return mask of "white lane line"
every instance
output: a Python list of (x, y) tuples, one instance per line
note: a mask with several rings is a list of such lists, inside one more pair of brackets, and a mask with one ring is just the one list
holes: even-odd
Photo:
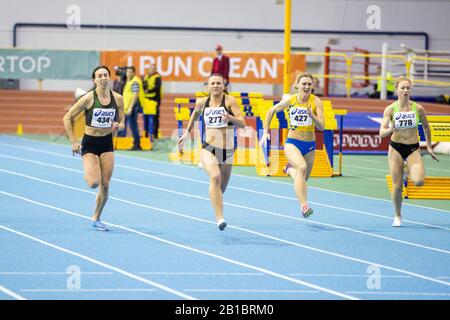
[(52, 293), (50, 292), (59, 293), (76, 293), (97, 292), (155, 292), (158, 290), (156, 289), (132, 289), (110, 288), (100, 288), (98, 289), (21, 289), (20, 291), (24, 292), (45, 293)]
[(425, 168), (425, 172), (428, 171), (434, 171), (446, 173), (448, 176), (449, 171), (450, 170), (446, 169), (433, 168), (427, 167), (429, 168)]
[[(450, 286), (450, 282), (443, 281), (420, 274), (397, 268), (369, 261), (335, 253), (330, 251), (320, 249), (304, 245), (294, 242), (275, 237), (251, 230), (230, 225), (229, 228), (235, 229), (279, 242), (292, 245), (298, 247), (348, 260), (361, 263), (367, 265), (372, 265), (405, 274), (422, 279)], [(146, 205), (114, 197), (109, 198), (125, 203), (161, 212), (188, 218), (193, 220), (215, 225), (215, 222), (193, 217), (187, 215), (172, 211)], [(26, 201), (50, 208), (87, 219), (89, 218), (72, 212), (67, 210), (48, 205), (2, 191), (0, 193)], [(167, 242), (167, 240), (162, 240), (159, 238), (122, 226), (118, 226), (119, 228), (127, 230), (140, 235), (161, 241)], [(173, 244), (175, 245), (185, 247), (189, 250), (196, 250), (183, 245)], [(95, 194), (95, 193), (79, 189), (79, 191)], [(251, 269), (258, 271), (262, 270), (251, 267)], [(77, 190), (77, 188), (69, 187), (67, 188)], [(114, 224), (109, 223), (110, 225)]]
[[(386, 170), (371, 168), (361, 166), (353, 165), (347, 165), (347, 167), (355, 168), (365, 170), (363, 171), (368, 171), (379, 172), (383, 174), (388, 174), (388, 171)], [(384, 179), (380, 179), (385, 182), (386, 180)]]
[[(178, 179), (205, 184), (209, 184), (209, 182), (202, 180), (182, 177), (175, 175), (159, 172), (151, 170), (116, 164), (116, 167), (121, 168), (163, 176)], [(336, 208), (350, 212), (358, 213), (380, 218), (392, 220), (392, 217), (388, 217), (373, 213), (340, 207), (328, 205), (318, 202), (310, 201), (311, 204), (336, 209)], [(296, 198), (279, 195), (271, 193), (263, 192), (245, 188), (234, 187), (230, 185), (227, 189), (233, 189), (267, 196), (282, 199), (298, 202)], [(21, 149), (32, 149), (30, 151), (53, 155), (63, 158), (74, 159), (74, 157), (46, 151), (39, 151), (38, 149), (19, 147), (13, 145), (9, 145)], [(440, 228), (446, 230), (450, 230), (450, 228), (446, 228), (412, 220), (404, 219), (403, 221), (422, 225), (428, 227)], [(441, 212), (450, 213), (449, 211), (410, 204), (411, 206), (418, 207), (425, 209), (430, 209), (434, 211)], [(54, 166), (55, 168), (64, 169), (64, 167), (36, 161), (34, 163), (50, 166)], [(4, 155), (2, 157), (26, 161), (33, 161), (12, 156)], [(269, 181), (260, 178), (243, 176), (235, 174), (233, 175), (265, 181)], [(358, 196), (372, 200), (379, 200), (391, 202), (387, 200), (362, 196)], [(334, 191), (332, 192), (353, 197), (354, 195), (338, 191)], [(317, 189), (326, 192), (331, 190), (314, 187)], [(68, 171), (81, 172), (78, 170), (67, 168)], [(280, 183), (293, 186), (284, 182), (270, 181), (276, 183)]]
[[(177, 167), (181, 167), (198, 171), (198, 168), (191, 165), (177, 164), (170, 162), (129, 156), (118, 153), (117, 156), (121, 158), (136, 160), (144, 162), (156, 163), (162, 165)], [(352, 194), (334, 190), (309, 186), (310, 189), (315, 189), (327, 192), (341, 194), (346, 196), (381, 201), (391, 203), (391, 200), (355, 194)], [(80, 161), (80, 159), (72, 156), (62, 155), (64, 154), (45, 151), (39, 149), (14, 145), (15, 144), (0, 143), (0, 145), (10, 146), (9, 147), (27, 150), (34, 152), (38, 152), (46, 154), (50, 154), (55, 156), (73, 159)], [(292, 183), (288, 183), (286, 182), (273, 180), (268, 178), (256, 177), (233, 173), (232, 175), (238, 177), (246, 179), (256, 180), (267, 183), (286, 185), (292, 187)], [(24, 139), (35, 143), (40, 143), (46, 145), (51, 145), (66, 149), (67, 150), (69, 146), (48, 142), (44, 142), (26, 138), (19, 138), (12, 136), (7, 136), (8, 138), (12, 138), (23, 141)], [(404, 206), (416, 207), (438, 212), (450, 213), (450, 210), (446, 210), (407, 203), (403, 203)], [(172, 178), (180, 178), (201, 183), (205, 183), (203, 180), (191, 179), (173, 175)], [(365, 179), (367, 177), (360, 177)], [(155, 174), (159, 174), (156, 171)], [(230, 189), (232, 186), (228, 186)]]
[[(365, 176), (362, 176), (350, 174), (345, 174), (345, 177), (357, 178), (365, 181), (368, 180), (376, 181), (385, 184), (386, 182), (386, 180), (381, 178), (377, 178)], [(307, 188), (317, 188), (315, 187), (307, 186), (309, 187)], [(354, 194), (346, 194), (351, 196)]]
[[(0, 275), (12, 275), (14, 276), (19, 275), (23, 276), (32, 275), (32, 276), (37, 275), (51, 275), (49, 276), (56, 275), (69, 275), (69, 273), (65, 272), (0, 272)], [(115, 273), (111, 272), (73, 272), (75, 273), (70, 273), (70, 275), (112, 275)]]
[[(195, 288), (191, 289), (182, 289), (183, 292), (202, 293), (272, 293), (306, 293), (310, 294), (315, 293), (320, 293), (320, 291), (314, 290), (282, 290), (260, 289), (204, 289), (200, 288), (196, 289)], [(75, 290), (67, 289), (21, 289), (20, 291), (24, 292), (39, 293), (75, 293), (116, 292), (155, 292), (157, 289), (73, 289)]]
[(334, 256), (353, 261), (368, 265), (372, 265), (389, 270), (394, 271), (408, 275), (418, 278), (450, 286), (450, 282), (439, 280), (431, 277), (416, 273), (408, 271), (403, 269), (392, 267), (362, 259), (352, 257), (335, 253), (330, 251), (320, 249), (304, 245), (294, 242), (281, 239), (250, 230), (238, 227), (230, 226), (233, 228), (244, 231), (267, 238), (290, 244), (294, 246), (299, 247), (318, 252)]
[[(223, 261), (270, 275), (274, 277), (298, 284), (337, 296), (345, 299), (358, 300), (358, 298), (340, 293), (340, 292), (325, 288), (317, 285), (293, 278), (262, 268), (238, 261), (205, 251), (201, 250), (168, 240), (164, 239), (142, 232), (124, 226), (102, 221), (105, 223), (116, 228), (124, 230), (161, 242), (197, 253), (215, 258)], [(26, 198), (3, 191), (0, 190), (0, 194), (4, 194), (4, 195), (25, 201), (30, 203), (48, 208), (81, 218), (88, 220), (90, 220), (90, 218), (74, 212), (57, 207), (49, 205)], [(130, 274), (131, 275), (152, 283), (152, 282), (140, 277)], [(0, 225), (0, 228), (9, 229), (9, 228)], [(204, 220), (205, 222), (215, 224), (215, 222), (211, 222)], [(32, 238), (34, 237), (23, 234), (24, 236)], [(22, 234), (18, 231), (11, 231), (20, 234)], [(45, 242), (41, 240), (35, 239), (39, 242)], [(112, 271), (121, 270), (116, 268)], [(71, 250), (60, 248), (69, 251)], [(163, 287), (157, 283), (158, 286)], [(47, 244), (53, 246), (55, 245)], [(195, 298), (189, 297), (193, 299)]]
[[(190, 300), (195, 300), (195, 298), (173, 289), (155, 282), (149, 280), (121, 269), (79, 253), (73, 251), (53, 244), (22, 232), (13, 229), (2, 225), (0, 225), (0, 229), (2, 229), (23, 237), (39, 243), (57, 250), (77, 257), (118, 273), (122, 274), (127, 277), (131, 278), (170, 293), (182, 298)], [(11, 196), (13, 195), (6, 193), (2, 192), (1, 193)]]
[[(305, 223), (313, 224), (330, 227), (364, 235), (413, 246), (444, 253), (450, 254), (450, 251), (433, 247), (423, 245), (389, 237), (362, 231), (342, 226), (320, 222), (312, 220), (306, 220), (265, 210), (249, 207), (228, 202), (224, 202), (224, 204), (230, 206), (283, 218), (292, 219)], [(113, 181), (117, 181), (123, 183), (165, 192), (206, 201), (210, 202), (209, 198), (162, 188), (128, 181), (117, 178), (112, 178)], [(0, 157), (4, 157), (12, 159), (36, 164), (82, 174), (82, 171), (61, 166), (37, 161), (19, 158), (18, 157), (6, 156), (0, 154)], [(347, 211), (349, 212), (378, 217), (391, 220), (390, 218), (369, 213), (364, 211), (353, 210), (335, 206), (321, 204), (319, 205), (333, 209)], [(404, 219), (404, 222), (427, 226), (446, 230), (450, 230), (449, 228), (413, 221), (414, 220)], [(261, 192), (257, 192), (268, 196), (269, 194)], [(0, 171), (6, 171), (1, 168)], [(313, 204), (316, 202), (309, 202)], [(10, 171), (6, 170), (7, 171), (12, 174)]]
[[(383, 163), (386, 169), (382, 171), (386, 173), (387, 174), (389, 170), (388, 167), (386, 159), (383, 159), (383, 161), (379, 161), (371, 160), (366, 158), (350, 159), (346, 158), (346, 162), (350, 161), (350, 162), (354, 161), (359, 163), (364, 162), (378, 164)], [(446, 173), (450, 172), (448, 170), (430, 167), (426, 167), (426, 171), (437, 171)], [(365, 170), (374, 171), (372, 170), (376, 170), (378, 171), (383, 169), (377, 168), (372, 168), (364, 167)], [(344, 166), (349, 166), (345, 164), (344, 164)], [(444, 158), (444, 160), (448, 160), (446, 159)]]
[(190, 276), (264, 276), (264, 273), (257, 273), (231, 272), (139, 272), (139, 274), (146, 275), (167, 275), (171, 276), (175, 275)]
[[(380, 172), (381, 173), (385, 175), (389, 174), (389, 172), (386, 168), (386, 170), (382, 169), (370, 168), (361, 166), (353, 165), (345, 165), (345, 167), (360, 169), (366, 171)], [(425, 168), (426, 171), (435, 171), (447, 173), (450, 171), (448, 170), (441, 169), (435, 168)], [(384, 179), (377, 179), (385, 182), (387, 181)], [(366, 178), (368, 177), (363, 177)], [(374, 179), (376, 178), (371, 178)]]
[[(170, 193), (194, 198), (204, 200), (210, 202), (209, 198), (196, 195), (179, 192), (146, 184), (142, 184), (116, 178), (112, 178), (112, 180), (133, 185)], [(338, 210), (365, 215), (388, 220), (392, 220), (392, 217), (388, 217), (381, 215), (359, 210), (349, 209), (337, 206), (329, 205), (317, 202), (310, 201), (311, 204)], [(32, 163), (40, 165), (83, 174), (83, 171), (79, 170), (52, 164), (38, 161), (0, 154), (0, 157)], [(234, 189), (251, 192), (257, 194), (298, 202), (298, 200), (294, 198), (285, 196), (276, 195), (264, 192), (256, 191), (243, 188), (234, 187), (230, 187), (230, 189)], [(356, 232), (363, 233), (367, 235), (371, 235), (391, 240), (394, 239), (353, 229), (335, 225), (317, 222), (312, 220), (307, 220), (306, 223), (319, 224)], [(294, 217), (279, 214), (264, 210), (244, 206), (227, 202), (224, 202), (225, 205), (233, 206), (263, 213), (275, 215), (286, 218), (292, 219)], [(408, 219), (402, 219), (406, 222), (423, 226), (436, 228), (450, 231), (450, 228), (416, 221)], [(296, 219), (302, 222), (306, 220)], [(396, 239), (392, 241), (403, 241)]]
[(450, 296), (450, 293), (445, 293), (437, 292), (439, 293), (427, 292), (390, 292), (370, 291), (346, 291), (347, 293), (352, 294), (357, 294), (378, 295), (396, 295), (417, 296)]
[(319, 291), (309, 290), (282, 290), (260, 289), (203, 289), (199, 288), (197, 289), (183, 289), (183, 291), (188, 292), (197, 292), (218, 293), (306, 293), (310, 294), (311, 293), (320, 293)]
[[(72, 172), (83, 173), (83, 171), (66, 167), (38, 161), (0, 154), (0, 157), (32, 163), (55, 168)], [(344, 208), (337, 206), (329, 205), (313, 201), (309, 203), (319, 206), (360, 214), (390, 220), (393, 218), (364, 211)], [(189, 195), (185, 193), (175, 191), (157, 187), (128, 181), (117, 178), (112, 178), (113, 181), (117, 181), (134, 185), (172, 193), (180, 195), (190, 196), (194, 198), (201, 199), (209, 201), (209, 198), (195, 195)], [(270, 197), (298, 202), (296, 198), (257, 191), (249, 189), (236, 187), (230, 187), (228, 188), (252, 193)], [(450, 231), (450, 228), (448, 228), (430, 224), (407, 219), (403, 219), (403, 221), (428, 227), (433, 227)], [(207, 184), (208, 182), (200, 180), (186, 178), (183, 180), (187, 180)], [(116, 165), (118, 167), (123, 167), (132, 170), (137, 170), (132, 167)], [(139, 169), (138, 171), (155, 173), (153, 171), (143, 169)], [(237, 205), (227, 202), (223, 203), (232, 206), (238, 206), (242, 208), (242, 206)], [(166, 176), (177, 178), (175, 175), (163, 174)], [(257, 211), (259, 209), (249, 208), (249, 210)]]
[[(415, 276), (415, 277), (449, 285), (450, 283), (419, 274), (396, 268), (352, 257), (335, 253), (330, 251), (318, 249), (313, 247), (306, 246), (298, 243), (278, 238), (248, 229), (233, 226), (229, 226), (232, 228), (263, 237), (284, 243), (314, 251), (331, 255), (350, 260), (359, 262), (368, 265), (376, 265), (391, 270)], [(109, 198), (115, 200), (125, 203), (145, 208), (186, 218), (211, 224), (215, 224), (215, 222), (193, 217), (188, 215), (143, 204), (114, 197)], [(15, 173), (11, 173), (17, 175), (26, 177), (35, 180), (55, 185), (61, 187), (86, 193), (96, 194), (93, 192), (57, 183), (52, 182), (37, 178)], [(1, 172), (6, 170), (0, 169)], [(0, 191), (1, 194), (6, 192)]]
[[(293, 273), (288, 274), (292, 276), (313, 277), (333, 277), (342, 278), (346, 277), (353, 278), (367, 278), (371, 275), (367, 274), (314, 274), (294, 273)], [(411, 278), (411, 276), (405, 275), (407, 276), (401, 275), (379, 275), (380, 278)]]
[[(349, 197), (353, 197), (371, 200), (380, 201), (388, 203), (392, 203), (392, 200), (390, 200), (361, 195), (348, 193), (329, 189), (326, 189), (319, 187), (308, 186), (308, 189), (314, 189), (326, 192), (334, 193), (342, 195)], [(233, 176), (250, 179), (251, 180), (255, 180), (263, 182), (268, 182), (274, 184), (278, 184), (292, 186), (294, 184), (281, 181), (271, 180), (267, 178), (256, 177), (248, 176), (240, 174), (233, 174)], [(440, 212), (447, 214), (450, 213), (450, 210), (447, 210), (429, 207), (414, 204), (406, 203), (405, 202), (401, 205), (419, 208), (433, 211)], [(362, 177), (360, 178), (366, 179), (366, 177)]]
[(358, 163), (362, 162), (366, 162), (376, 164), (384, 163), (386, 167), (386, 171), (387, 169), (387, 162), (385, 161), (386, 155), (376, 155), (381, 158), (382, 157), (384, 158), (381, 160), (375, 160), (367, 159), (366, 156), (362, 157), (358, 157), (358, 155), (350, 155), (353, 157), (348, 158), (348, 161), (346, 158), (346, 162), (350, 162), (354, 161)]
[[(262, 273), (240, 272), (157, 272), (145, 271), (136, 273), (142, 275), (183, 276), (242, 276), (246, 277), (261, 276), (266, 276)], [(289, 273), (288, 276), (315, 277), (333, 277), (342, 278), (346, 277), (351, 278), (367, 278), (369, 274), (318, 274), (296, 273)], [(46, 276), (61, 275), (67, 276), (68, 272), (0, 272), (0, 275), (11, 276), (25, 276), (32, 275), (30, 276), (42, 275)], [(114, 272), (82, 272), (78, 273), (71, 273), (71, 275), (80, 275), (84, 276), (97, 275), (114, 275)], [(395, 275), (380, 275), (379, 278), (404, 278), (408, 279), (412, 278), (411, 276)], [(450, 279), (450, 276), (436, 276), (436, 279)]]
[(0, 285), (0, 291), (13, 298), (17, 300), (27, 300), (26, 298), (20, 295), (5, 287)]

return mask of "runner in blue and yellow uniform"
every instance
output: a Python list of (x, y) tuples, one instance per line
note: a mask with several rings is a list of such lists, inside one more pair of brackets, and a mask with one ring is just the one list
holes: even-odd
[(298, 90), (297, 94), (288, 96), (268, 110), (264, 123), (264, 132), (260, 142), (261, 145), (265, 144), (269, 135), (268, 131), (270, 122), (275, 114), (287, 108), (289, 129), (287, 138), (284, 148), (284, 152), (288, 161), (288, 165), (285, 170), (294, 180), (294, 189), (301, 206), (302, 215), (306, 218), (310, 216), (314, 211), (309, 207), (307, 201), (307, 181), (310, 175), (314, 162), (316, 145), (315, 138), (315, 129), (323, 131), (324, 127), (323, 106), (321, 100), (316, 96), (311, 93), (313, 86), (313, 76), (309, 73), (301, 73), (297, 76), (294, 87)]
[(403, 77), (399, 77), (395, 83), (395, 88), (399, 99), (385, 108), (379, 134), (383, 138), (392, 134), (388, 154), (389, 169), (392, 179), (393, 191), (392, 195), (395, 211), (395, 217), (392, 225), (395, 227), (401, 227), (401, 212), (403, 180), (403, 176), (405, 165), (411, 179), (416, 186), (421, 186), (424, 184), (425, 176), (424, 164), (420, 153), (418, 129), (419, 122), (421, 123), (424, 130), (427, 146), (427, 150), (433, 159), (438, 160), (433, 152), (431, 144), (431, 134), (424, 108), (420, 105), (410, 100), (411, 88), (412, 85), (410, 79)]
[(202, 115), (205, 126), (205, 140), (202, 146), (200, 160), (204, 169), (207, 173), (210, 180), (209, 193), (212, 206), (215, 212), (216, 219), (219, 230), (224, 230), (227, 224), (224, 219), (223, 212), (223, 194), (227, 187), (231, 174), (234, 156), (234, 127), (245, 127), (245, 121), (240, 109), (235, 98), (225, 94), (225, 81), (222, 75), (218, 74), (212, 74), (208, 80), (208, 89), (209, 93), (208, 97), (204, 97), (197, 99), (195, 108), (193, 111), (185, 132), (178, 140), (179, 151), (182, 153), (184, 143), (188, 138), (196, 120)]
[[(107, 226), (100, 221), (100, 216), (108, 198), (109, 190), (109, 185), (113, 170), (114, 162), (113, 133), (124, 128), (124, 108), (122, 96), (108, 88), (108, 84), (110, 80), (110, 70), (105, 66), (99, 66), (94, 69), (92, 76), (95, 86), (95, 88), (87, 93), (74, 104), (63, 118), (65, 128), (72, 145), (72, 150), (73, 154), (77, 153), (82, 155), (83, 165), (85, 173), (85, 180), (89, 187), (94, 188), (100, 187), (96, 197), (96, 204), (94, 213), (92, 218), (93, 222), (92, 225), (95, 230), (104, 231), (108, 231)], [(81, 145), (75, 137), (73, 127), (73, 122), (83, 110), (85, 114), (86, 125)]]

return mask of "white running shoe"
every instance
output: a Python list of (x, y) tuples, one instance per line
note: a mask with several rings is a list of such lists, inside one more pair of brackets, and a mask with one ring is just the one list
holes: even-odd
[(220, 231), (222, 231), (226, 228), (227, 224), (225, 220), (224, 219), (220, 219), (217, 223), (217, 225)]
[(396, 227), (400, 227), (401, 225), (401, 217), (395, 216), (394, 220), (392, 224), (392, 226)]
[(108, 227), (102, 222), (99, 220), (95, 220), (97, 221), (93, 221), (92, 224), (93, 228), (98, 231), (109, 231)]

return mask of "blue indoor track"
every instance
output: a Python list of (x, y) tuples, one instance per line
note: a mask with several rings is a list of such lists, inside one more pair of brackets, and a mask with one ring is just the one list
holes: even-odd
[(206, 173), (195, 167), (133, 157), (117, 153), (109, 199), (103, 212), (102, 219), (111, 228), (109, 232), (93, 231), (90, 220), (97, 190), (89, 189), (83, 179), (82, 163), (79, 156), (73, 157), (69, 146), (4, 135), (0, 135), (0, 299), (149, 299), (168, 300), (185, 299), (244, 300), (364, 299), (450, 299), (450, 211), (404, 204), (405, 213), (402, 228), (392, 228), (392, 205), (390, 201), (309, 187), (309, 201), (315, 212), (309, 219), (303, 219), (291, 183), (273, 178), (259, 178), (233, 174), (224, 197), (224, 211), (228, 226), (223, 232), (217, 229), (208, 194), (208, 179)]

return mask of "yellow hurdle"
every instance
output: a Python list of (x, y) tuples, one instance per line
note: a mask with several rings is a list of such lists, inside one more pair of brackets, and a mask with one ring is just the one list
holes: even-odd
[(310, 177), (332, 177), (334, 174), (333, 169), (331, 166), (327, 153), (326, 149), (318, 149), (320, 150), (316, 150), (316, 153), (313, 166)]
[[(265, 176), (288, 176), (282, 171), (288, 162), (283, 150), (270, 150), (270, 159), (269, 166), (266, 165), (265, 159), (261, 149), (258, 144), (257, 151), (257, 159), (256, 170), (258, 175)], [(332, 177), (334, 173), (329, 160), (326, 149), (317, 149), (311, 174), (310, 177)]]
[[(257, 161), (256, 158), (257, 156), (256, 149), (239, 148), (235, 150), (233, 161), (233, 165), (242, 166), (255, 166)], [(169, 153), (169, 159), (174, 162), (180, 162), (187, 163), (198, 164), (200, 160), (201, 147), (191, 150), (185, 150), (183, 154), (176, 152)]]
[[(245, 166), (255, 166), (257, 171), (258, 175), (269, 176), (287, 176), (283, 173), (283, 169), (287, 163), (283, 150), (272, 149), (270, 153), (270, 166), (267, 168), (263, 154), (257, 143), (256, 148), (238, 148), (234, 155), (234, 165)], [(247, 116), (256, 116), (263, 120), (265, 117), (268, 109), (273, 106), (273, 101), (263, 99), (263, 94), (256, 92), (243, 93), (239, 92), (230, 92), (229, 94), (235, 97), (242, 112)], [(316, 150), (316, 156), (311, 176), (316, 177), (333, 177), (333, 168), (330, 163), (326, 148), (320, 150)], [(195, 99), (185, 98), (176, 98), (174, 110), (176, 120), (180, 121), (188, 121), (190, 117), (190, 111), (189, 107), (193, 106)], [(200, 157), (200, 145), (193, 150), (185, 150), (184, 156), (176, 152), (170, 153), (169, 157), (171, 161), (175, 161), (190, 162), (194, 164), (198, 164)], [(325, 128), (328, 130), (335, 130), (337, 127), (334, 111), (329, 100), (324, 100)], [(280, 122), (278, 118), (274, 117), (270, 125), (271, 129), (276, 128), (280, 128)], [(199, 91), (194, 93), (196, 98), (205, 96), (205, 92)], [(287, 130), (281, 131), (281, 141), (285, 141)], [(288, 116), (285, 109), (285, 117)], [(199, 137), (194, 138), (199, 140)]]
[(234, 160), (233, 165), (242, 166), (255, 166), (257, 162), (257, 153), (256, 149), (252, 148), (237, 148), (235, 151), (234, 156)]
[(83, 137), (85, 129), (85, 114), (86, 113), (82, 112), (74, 119), (72, 126), (73, 126), (74, 136), (76, 139), (80, 139)]
[[(287, 163), (287, 160), (284, 154), (284, 151), (280, 149), (271, 149), (270, 152), (269, 166), (267, 166), (262, 150), (258, 147), (257, 151), (258, 155), (256, 169), (258, 175), (267, 176), (287, 176), (283, 173), (283, 169)], [(335, 175), (326, 149), (324, 145), (323, 149), (316, 149), (316, 153), (312, 171), (311, 173), (311, 177), (332, 177)], [(335, 117), (335, 113), (329, 100), (323, 100), (325, 124), (325, 130), (329, 130), (332, 131), (337, 129), (337, 122)], [(270, 100), (260, 100), (257, 106), (258, 116), (262, 121), (265, 119), (267, 112), (274, 104), (274, 102)], [(280, 129), (280, 121), (285, 121), (288, 117), (287, 110), (283, 109), (285, 119), (280, 119), (276, 116), (272, 118), (269, 129)], [(280, 132), (281, 137), (280, 141), (285, 141), (287, 133), (287, 129)], [(344, 113), (341, 111), (340, 115), (346, 114), (346, 109)]]
[[(416, 187), (413, 182), (409, 179), (403, 182), (402, 196), (406, 199), (441, 199), (450, 200), (450, 177), (446, 176), (427, 176), (425, 179), (424, 185), (420, 187)], [(439, 116), (428, 115), (427, 119), (429, 123), (431, 134), (431, 138), (432, 142), (450, 142), (450, 116), (446, 115), (437, 115)], [(392, 194), (392, 179), (390, 175), (386, 175), (386, 179), (389, 190)]]
[(180, 162), (185, 163), (198, 164), (200, 159), (200, 155), (201, 147), (199, 144), (199, 146), (193, 149), (185, 149), (182, 154), (178, 152), (170, 152), (169, 155), (169, 160), (173, 162)]
[(269, 166), (267, 166), (261, 147), (257, 143), (257, 157), (256, 170), (258, 175), (263, 176), (287, 176), (283, 172), (283, 168), (287, 165), (287, 160), (284, 154), (283, 150), (270, 150), (270, 157)]
[[(114, 137), (113, 139), (114, 149), (117, 150), (128, 150), (132, 148), (133, 146), (133, 138), (131, 137)], [(148, 137), (141, 137), (140, 140), (140, 145), (142, 149), (143, 150), (147, 151), (152, 149), (152, 143)]]
[[(450, 200), (450, 177), (427, 176), (425, 179), (424, 185), (420, 187), (416, 187), (412, 181), (408, 179), (405, 186), (404, 183), (402, 194), (404, 199), (433, 199)], [(392, 179), (390, 175), (387, 175), (386, 178), (387, 183), (390, 193), (392, 193)]]
[[(190, 117), (190, 109), (194, 108), (196, 99), (197, 98), (208, 96), (208, 92), (198, 91), (195, 94), (195, 98), (175, 98), (175, 104), (174, 111), (175, 117), (178, 122), (179, 135), (182, 131), (181, 128), (183, 121), (189, 121)], [(243, 93), (239, 92), (230, 92), (230, 95), (234, 96), (244, 116), (255, 116), (257, 112), (255, 105), (263, 98), (263, 94), (256, 92)], [(240, 148), (238, 147), (234, 154), (233, 165), (244, 166), (255, 166), (257, 161), (256, 149), (252, 148)], [(173, 152), (169, 154), (169, 158), (171, 161), (182, 162), (190, 162), (193, 164), (198, 164), (200, 157), (200, 152), (201, 148), (200, 143), (200, 136), (193, 137), (196, 141), (197, 147), (193, 148), (195, 150), (187, 149), (182, 156), (177, 152)]]

